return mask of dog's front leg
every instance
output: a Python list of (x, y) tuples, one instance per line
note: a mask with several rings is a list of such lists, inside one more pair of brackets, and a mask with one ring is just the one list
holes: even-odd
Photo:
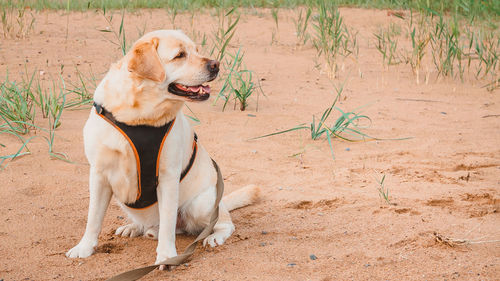
[[(156, 264), (160, 263), (168, 258), (177, 256), (175, 241), (176, 227), (178, 207), (179, 187), (179, 183), (178, 176), (173, 176), (173, 174), (181, 174), (170, 171), (171, 173), (165, 176), (165, 180), (160, 181), (157, 191), (159, 214), (159, 227)], [(163, 265), (159, 268), (162, 270), (167, 269), (167, 266)]]
[(103, 219), (112, 195), (112, 190), (103, 177), (94, 167), (91, 167), (90, 172), (89, 187), (90, 195), (88, 217), (87, 223), (84, 235), (78, 244), (67, 252), (65, 256), (72, 258), (85, 258), (93, 254), (94, 250), (98, 243), (98, 237), (101, 230)]

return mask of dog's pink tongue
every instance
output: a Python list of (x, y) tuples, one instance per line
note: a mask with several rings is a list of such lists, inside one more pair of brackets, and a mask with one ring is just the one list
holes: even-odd
[(204, 93), (210, 93), (210, 86), (206, 85), (208, 86), (201, 85), (195, 86), (185, 86), (181, 84), (176, 84), (176, 86), (180, 89), (185, 91), (189, 91), (194, 93), (198, 93), (201, 92), (202, 89)]
[(188, 89), (189, 91), (197, 93), (201, 91), (202, 88), (204, 93), (210, 93), (210, 88), (209, 86), (199, 85), (197, 86), (189, 86)]
[(189, 91), (194, 92), (199, 92), (201, 87), (202, 86), (189, 86), (187, 87)]

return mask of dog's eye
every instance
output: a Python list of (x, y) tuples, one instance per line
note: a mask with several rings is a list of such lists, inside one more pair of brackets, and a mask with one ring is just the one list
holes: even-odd
[(187, 55), (186, 54), (184, 51), (182, 51), (173, 59), (178, 59), (183, 58)]

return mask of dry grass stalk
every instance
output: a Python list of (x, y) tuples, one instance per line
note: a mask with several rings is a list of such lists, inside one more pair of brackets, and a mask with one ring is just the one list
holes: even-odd
[(437, 243), (452, 247), (467, 245), (474, 244), (491, 243), (500, 242), (500, 240), (489, 240), (477, 241), (466, 239), (460, 239), (452, 238), (448, 237), (436, 232), (433, 233), (434, 237), (434, 238)]

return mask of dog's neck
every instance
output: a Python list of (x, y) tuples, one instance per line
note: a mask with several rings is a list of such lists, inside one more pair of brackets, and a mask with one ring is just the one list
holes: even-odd
[(119, 121), (129, 125), (146, 125), (158, 127), (163, 125), (173, 120), (182, 107), (185, 102), (178, 100), (166, 99), (164, 95), (154, 82), (135, 78), (123, 66), (120, 61), (116, 64), (112, 65), (108, 73), (103, 79), (95, 91), (94, 100), (108, 110)]

